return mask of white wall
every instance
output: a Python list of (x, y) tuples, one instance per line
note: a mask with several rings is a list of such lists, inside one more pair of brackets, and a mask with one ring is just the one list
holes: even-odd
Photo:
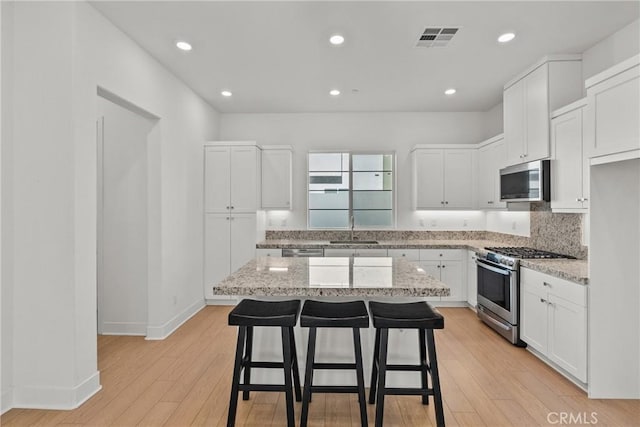
[[(485, 113), (320, 113), (316, 114), (222, 114), (220, 124), (220, 140), (255, 140), (261, 145), (286, 144), (294, 146), (293, 165), (293, 208), (291, 212), (268, 213), (267, 228), (306, 229), (306, 213), (307, 197), (306, 192), (307, 154), (309, 150), (395, 150), (397, 159), (396, 179), (397, 189), (397, 229), (484, 229), (484, 217), (475, 213), (464, 214), (432, 213), (419, 214), (411, 209), (411, 172), (410, 149), (417, 144), (437, 144), (478, 143), (486, 137)], [(431, 220), (435, 216), (437, 226), (431, 227)], [(424, 215), (429, 216), (429, 221), (424, 221)]]
[(590, 216), (591, 223), (589, 269), (589, 350), (589, 398), (615, 398), (640, 399), (640, 312), (638, 308), (640, 301), (640, 207), (640, 159), (590, 167)]
[(640, 20), (636, 20), (583, 52), (583, 77), (586, 79), (640, 52)]
[[(150, 202), (157, 207), (149, 216), (150, 229), (156, 227), (158, 239), (150, 247), (150, 254), (155, 260), (156, 270), (150, 272), (149, 279), (155, 286), (149, 312), (150, 332), (157, 337), (164, 335), (203, 305), (202, 282), (202, 142), (217, 138), (218, 115), (215, 111), (151, 57), (86, 3), (66, 2), (20, 2), (13, 5), (13, 76), (3, 89), (12, 89), (12, 142), (8, 148), (3, 137), (3, 210), (12, 214), (12, 236), (3, 235), (3, 294), (13, 292), (13, 314), (8, 321), (14, 341), (2, 347), (3, 355), (13, 352), (11, 390), (15, 407), (74, 408), (98, 389), (96, 354), (96, 149), (97, 87), (102, 87), (160, 118), (157, 132), (161, 142), (155, 152), (150, 153), (150, 169), (156, 169), (159, 175), (159, 198)], [(3, 216), (3, 231), (8, 218)]]
[(484, 113), (485, 115), (485, 138), (489, 138), (500, 134), (504, 132), (503, 102), (501, 102)]

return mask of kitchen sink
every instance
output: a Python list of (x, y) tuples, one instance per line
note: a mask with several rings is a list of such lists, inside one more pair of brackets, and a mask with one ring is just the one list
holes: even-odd
[(350, 244), (348, 245), (357, 244), (377, 244), (380, 242), (373, 240), (334, 240), (329, 242), (331, 243), (329, 244)]

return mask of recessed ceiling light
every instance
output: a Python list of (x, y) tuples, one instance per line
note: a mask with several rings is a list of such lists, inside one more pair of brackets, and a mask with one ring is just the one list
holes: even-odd
[(176, 47), (184, 51), (188, 51), (192, 50), (192, 45), (187, 42), (183, 41), (179, 41), (177, 42), (176, 43)]
[(340, 95), (340, 91), (336, 89), (334, 89), (329, 92), (331, 96), (336, 96)]
[(339, 34), (334, 34), (336, 35), (332, 35), (329, 40), (331, 44), (335, 45), (339, 45), (343, 44), (345, 39), (344, 38), (343, 36)]
[(505, 33), (499, 36), (497, 40), (501, 43), (506, 43), (514, 39), (515, 38), (515, 34), (510, 32), (509, 33)]
[(221, 93), (221, 95), (225, 97), (229, 97), (232, 96), (232, 92), (231, 92), (227, 90), (223, 90)]
[(445, 90), (444, 94), (445, 93), (447, 95), (452, 95), (456, 93), (456, 89), (452, 88)]

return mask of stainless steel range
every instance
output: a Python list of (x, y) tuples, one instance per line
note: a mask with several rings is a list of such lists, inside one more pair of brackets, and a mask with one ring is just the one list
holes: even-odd
[(478, 267), (477, 272), (478, 283), (477, 310), (478, 317), (512, 343), (523, 347), (527, 345), (519, 339), (519, 273), (520, 259), (540, 259), (573, 258), (569, 256), (525, 247), (487, 247), (487, 254), (478, 254), (476, 262)]

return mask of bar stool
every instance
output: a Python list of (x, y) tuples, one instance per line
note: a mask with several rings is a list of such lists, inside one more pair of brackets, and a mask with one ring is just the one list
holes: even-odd
[[(366, 409), (366, 403), (360, 334), (360, 328), (369, 328), (369, 317), (365, 303), (361, 301), (333, 303), (308, 300), (304, 304), (300, 318), (300, 327), (309, 327), (309, 338), (305, 374), (305, 382), (303, 392), (301, 427), (307, 426), (309, 404), (313, 393), (358, 393), (360, 409), (361, 425), (365, 427), (368, 425)], [(315, 363), (315, 351), (317, 328), (352, 328), (355, 358), (355, 363)], [(357, 386), (313, 386), (314, 369), (343, 370), (356, 369)]]
[[(436, 422), (438, 427), (445, 425), (433, 329), (444, 329), (444, 317), (426, 302), (422, 301), (413, 303), (390, 303), (370, 302), (369, 307), (376, 332), (369, 403), (373, 404), (377, 400), (375, 426), (382, 427), (384, 412), (384, 399), (386, 395), (421, 395), (423, 404), (429, 404), (429, 396), (434, 396)], [(418, 329), (419, 339), (420, 365), (413, 365), (387, 364), (388, 336), (389, 329), (400, 329)], [(394, 388), (386, 387), (386, 371), (421, 371), (421, 388)], [(430, 374), (432, 387), (428, 387), (428, 374)]]
[[(231, 427), (235, 425), (236, 412), (239, 392), (243, 391), (243, 400), (248, 400), (252, 391), (285, 392), (287, 413), (287, 427), (295, 427), (293, 399), (292, 372), (295, 389), (296, 400), (301, 401), (300, 381), (293, 329), (296, 323), (300, 309), (300, 300), (280, 301), (260, 301), (244, 299), (229, 313), (228, 324), (238, 326), (238, 334), (227, 426)], [(253, 326), (281, 327), (283, 362), (270, 362), (252, 361)], [(269, 368), (284, 369), (284, 384), (277, 385), (265, 384), (251, 384), (251, 368)], [(244, 369), (244, 380), (240, 385), (240, 376)]]

